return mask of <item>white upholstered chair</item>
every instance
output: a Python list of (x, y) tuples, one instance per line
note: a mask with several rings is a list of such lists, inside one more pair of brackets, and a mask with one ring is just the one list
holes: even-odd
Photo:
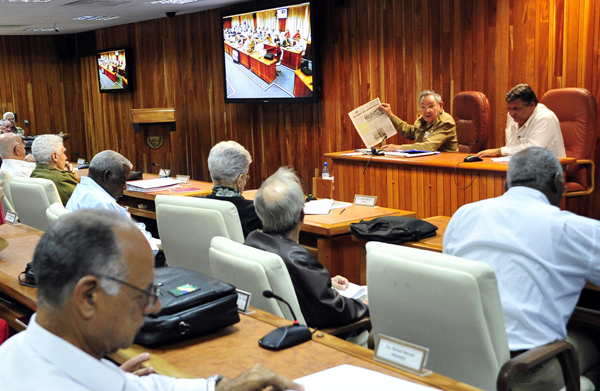
[(5, 213), (11, 211), (9, 212), (14, 212), (14, 208), (13, 206), (10, 188), (11, 180), (11, 176), (8, 172), (4, 170), (0, 170), (0, 180), (2, 181), (2, 185), (6, 196), (2, 199), (2, 203), (3, 207)]
[(62, 215), (69, 213), (69, 211), (64, 207), (62, 203), (58, 202), (54, 202), (56, 203), (51, 204), (46, 211), (46, 215), (49, 225), (50, 225), (55, 221), (59, 219)]
[(210, 264), (213, 277), (232, 284), (242, 290), (252, 293), (251, 304), (254, 307), (286, 319), (294, 320), (287, 306), (277, 300), (263, 297), (262, 292), (269, 289), (289, 302), (301, 325), (306, 324), (299, 305), (292, 282), (286, 267), (280, 256), (238, 243), (232, 240), (222, 237), (213, 237), (209, 253)]
[(230, 202), (203, 198), (159, 195), (155, 200), (158, 229), (166, 259), (169, 265), (191, 269), (210, 276), (212, 275), (209, 260), (209, 250), (212, 238), (217, 235), (229, 238), (241, 244), (244, 240), (240, 219), (235, 205)]
[[(485, 390), (508, 389), (515, 373), (516, 368), (540, 363), (557, 354), (566, 357), (567, 380), (572, 388), (579, 378), (575, 353), (572, 345), (560, 341), (531, 350), (511, 360), (495, 273), (491, 267), (483, 262), (473, 261), (434, 252), (370, 241), (367, 245), (367, 280), (371, 318), (375, 339), (380, 334), (395, 337), (430, 349), (427, 368), (439, 373)], [(546, 356), (540, 356), (542, 350)]]
[(48, 179), (36, 178), (12, 178), (10, 186), (14, 210), (18, 213), (19, 219), (22, 223), (44, 231), (49, 227), (46, 211), (50, 205), (57, 202), (62, 204), (59, 194), (54, 183)]

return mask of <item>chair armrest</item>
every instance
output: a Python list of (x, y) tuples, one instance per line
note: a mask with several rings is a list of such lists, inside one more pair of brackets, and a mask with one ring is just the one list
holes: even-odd
[(497, 380), (497, 391), (508, 391), (516, 375), (520, 372), (528, 370), (555, 357), (558, 358), (562, 371), (565, 385), (567, 391), (580, 391), (579, 374), (579, 368), (575, 350), (572, 345), (564, 341), (557, 341), (530, 350), (506, 362), (500, 370)]
[(371, 330), (371, 322), (370, 317), (363, 317), (357, 321), (348, 325), (338, 327), (322, 329), (321, 331), (328, 334), (339, 337), (344, 334), (348, 334), (353, 331), (358, 330)]
[(578, 196), (591, 194), (595, 187), (595, 165), (594, 161), (587, 159), (580, 159), (571, 164), (578, 165), (582, 165), (589, 166), (589, 169), (587, 170), (588, 182), (588, 186), (585, 190), (581, 191), (576, 191), (564, 193), (566, 197)]

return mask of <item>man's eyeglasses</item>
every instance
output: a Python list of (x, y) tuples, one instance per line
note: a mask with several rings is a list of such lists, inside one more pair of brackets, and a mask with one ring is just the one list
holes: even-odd
[(153, 283), (150, 289), (146, 290), (137, 287), (120, 279), (111, 276), (105, 275), (99, 275), (98, 277), (114, 281), (133, 289), (144, 294), (149, 298), (149, 301), (145, 308), (150, 308), (154, 307), (158, 300), (160, 296), (160, 287), (163, 283)]

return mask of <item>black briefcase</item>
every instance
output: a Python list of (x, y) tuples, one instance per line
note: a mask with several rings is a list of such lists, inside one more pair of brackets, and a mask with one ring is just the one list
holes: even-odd
[(237, 308), (237, 297), (236, 288), (232, 285), (191, 270), (175, 267), (162, 267), (155, 270), (155, 281), (160, 284), (160, 298), (162, 305), (160, 313), (148, 317), (135, 338), (136, 343), (147, 346), (152, 346), (169, 343), (204, 335), (239, 322), (240, 320)]
[(386, 216), (367, 221), (362, 221), (350, 224), (350, 233), (358, 237), (367, 241), (377, 241), (391, 243), (402, 243), (416, 241), (436, 235), (438, 227), (426, 221), (409, 217), (401, 216)]

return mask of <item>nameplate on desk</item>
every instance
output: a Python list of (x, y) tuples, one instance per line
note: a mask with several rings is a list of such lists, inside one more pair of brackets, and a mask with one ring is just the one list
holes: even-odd
[(82, 165), (86, 163), (86, 162), (84, 158), (79, 158), (77, 161), (77, 165)]
[(239, 311), (245, 314), (255, 313), (253, 312), (255, 311), (248, 311), (250, 304), (251, 297), (251, 293), (238, 289), (236, 289), (238, 296), (237, 302), (238, 310)]
[(188, 184), (190, 177), (189, 175), (176, 175), (176, 180), (182, 183), (183, 184)]
[(18, 221), (18, 217), (17, 213), (8, 211), (9, 212), (6, 212), (5, 218), (6, 222), (12, 225), (19, 225)]
[(432, 372), (424, 368), (428, 357), (429, 349), (394, 338), (380, 334), (378, 337), (374, 353), (374, 360), (423, 376), (431, 374)]
[(367, 206), (374, 207), (376, 204), (377, 200), (377, 196), (360, 195), (356, 194), (354, 198), (354, 205)]

